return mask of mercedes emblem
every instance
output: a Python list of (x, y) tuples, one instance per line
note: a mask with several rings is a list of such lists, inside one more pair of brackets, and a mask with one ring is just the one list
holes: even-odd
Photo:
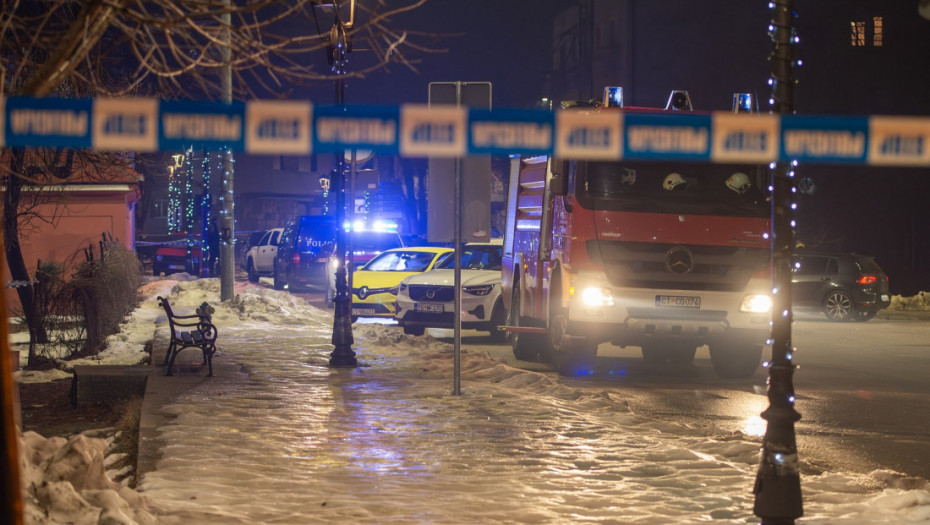
[(693, 254), (685, 247), (678, 246), (670, 249), (666, 252), (666, 266), (669, 272), (680, 274), (685, 274), (691, 272), (694, 266), (694, 261)]

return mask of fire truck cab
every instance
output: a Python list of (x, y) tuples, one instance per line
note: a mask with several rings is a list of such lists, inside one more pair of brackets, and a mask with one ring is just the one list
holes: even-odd
[[(562, 375), (592, 374), (599, 344), (641, 347), (644, 360), (657, 366), (692, 363), (698, 348), (707, 345), (716, 374), (729, 378), (749, 377), (759, 368), (764, 344), (770, 333), (771, 298), (769, 174), (766, 166), (665, 161), (579, 160), (513, 156), (511, 162), (506, 229), (503, 249), (502, 298), (507, 308), (514, 355), (523, 360), (550, 359)], [(600, 105), (559, 111), (643, 111), (613, 107), (606, 101)]]

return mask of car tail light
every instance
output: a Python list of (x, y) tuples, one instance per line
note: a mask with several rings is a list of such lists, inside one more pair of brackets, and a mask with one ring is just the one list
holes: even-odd
[(300, 265), (301, 259), (301, 257), (299, 253), (295, 253), (292, 258), (292, 263), (295, 265)]
[(873, 275), (865, 275), (860, 277), (856, 282), (861, 285), (865, 285), (872, 284), (878, 281), (877, 277)]

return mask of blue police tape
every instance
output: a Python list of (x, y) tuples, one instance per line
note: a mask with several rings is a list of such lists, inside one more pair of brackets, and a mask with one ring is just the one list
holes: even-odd
[(12, 97), (0, 100), (0, 146), (53, 146), (137, 151), (178, 150), (189, 147), (224, 148), (256, 154), (296, 155), (357, 149), (411, 157), (458, 157), (470, 155), (549, 155), (579, 159), (684, 160), (704, 162), (762, 163), (794, 160), (810, 163), (839, 163), (893, 166), (930, 166), (930, 117), (769, 115), (669, 112), (500, 109), (483, 110), (452, 106), (349, 106), (315, 105), (310, 102), (264, 100), (226, 104), (210, 102), (160, 101), (153, 99), (63, 99)]

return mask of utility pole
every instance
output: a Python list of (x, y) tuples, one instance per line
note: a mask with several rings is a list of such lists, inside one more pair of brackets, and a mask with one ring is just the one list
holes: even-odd
[[(792, 364), (793, 349), (791, 336), (792, 314), (791, 260), (794, 235), (793, 206), (793, 166), (780, 160), (772, 171), (772, 262), (773, 274), (772, 353), (767, 391), (769, 406), (760, 416), (767, 421), (754, 490), (755, 498), (754, 513), (762, 519), (761, 525), (793, 525), (803, 514), (798, 457), (794, 424), (802, 417), (794, 408), (793, 374), (796, 367)], [(794, 19), (793, 0), (773, 0), (769, 3), (774, 9), (770, 32), (774, 43), (772, 76), (774, 113), (793, 114), (794, 105), (793, 47), (797, 40), (793, 24)]]
[[(231, 148), (226, 148), (223, 152), (222, 194), (220, 198), (221, 202), (220, 240), (220, 252), (221, 302), (234, 298), (235, 258), (234, 197), (234, 181), (233, 154)], [(231, 29), (230, 0), (223, 0), (224, 12), (221, 17), (223, 26), (221, 30), (222, 38), (225, 44), (223, 51), (222, 97), (226, 104), (232, 104), (231, 45)]]
[[(352, 332), (351, 305), (352, 301), (347, 288), (346, 232), (344, 227), (346, 204), (346, 180), (345, 151), (338, 151), (335, 155), (335, 165), (332, 174), (332, 187), (336, 197), (336, 254), (338, 265), (335, 276), (336, 286), (334, 301), (334, 315), (333, 332), (331, 341), (334, 346), (329, 363), (330, 367), (357, 367), (358, 363), (352, 347), (354, 340)], [(337, 76), (334, 84), (336, 105), (344, 106), (345, 76), (349, 49), (349, 31), (353, 25), (355, 4), (354, 0), (350, 3), (350, 15), (349, 22), (343, 22), (339, 16), (338, 3), (333, 2), (334, 16), (334, 24), (330, 34), (331, 69)]]

